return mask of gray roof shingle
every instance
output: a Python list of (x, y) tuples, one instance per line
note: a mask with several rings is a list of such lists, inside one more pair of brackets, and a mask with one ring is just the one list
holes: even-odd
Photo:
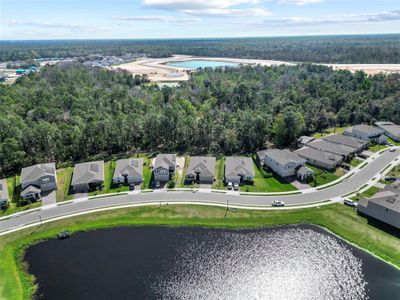
[(195, 175), (199, 173), (203, 176), (214, 176), (215, 165), (216, 159), (215, 157), (207, 157), (199, 156), (197, 157), (191, 157), (190, 161), (186, 174), (189, 175)]
[(225, 172), (225, 176), (228, 177), (239, 176), (237, 175), (254, 176), (255, 175), (253, 163), (252, 159), (247, 157), (227, 157), (226, 159)]
[(339, 144), (331, 143), (327, 141), (319, 139), (318, 139), (307, 144), (308, 147), (311, 147), (322, 151), (345, 156), (348, 156), (356, 151), (356, 149), (355, 148)]
[(378, 127), (395, 136), (396, 136), (400, 137), (400, 126), (395, 124), (391, 122), (384, 122), (380, 121), (382, 122), (377, 122), (375, 123)]
[(143, 161), (142, 157), (137, 159), (125, 159), (117, 160), (113, 178), (115, 178), (127, 176), (129, 177), (134, 176), (142, 176), (143, 174)]
[(176, 164), (176, 154), (158, 154), (155, 160), (153, 168), (156, 169), (160, 167), (164, 168), (165, 169), (174, 168), (175, 170)]
[(295, 153), (304, 158), (318, 161), (329, 164), (336, 164), (342, 161), (342, 157), (338, 155), (325, 152), (312, 148), (305, 146), (295, 151)]
[(269, 157), (281, 165), (285, 165), (291, 162), (295, 162), (298, 164), (303, 164), (306, 162), (304, 158), (302, 158), (295, 153), (285, 149), (286, 150), (274, 149), (270, 149), (266, 151), (265, 155)]
[(20, 182), (23, 183), (28, 182), (35, 181), (42, 177), (43, 176), (52, 176), (56, 179), (56, 168), (55, 163), (48, 163), (44, 164), (39, 164), (28, 167), (22, 169)]
[(73, 176), (71, 184), (74, 185), (87, 184), (93, 182), (105, 181), (104, 180), (104, 161), (97, 161), (93, 162), (81, 163), (75, 165), (74, 170)]
[(323, 140), (333, 143), (341, 144), (347, 146), (355, 148), (361, 148), (366, 146), (367, 142), (353, 137), (340, 134), (332, 134), (322, 137)]

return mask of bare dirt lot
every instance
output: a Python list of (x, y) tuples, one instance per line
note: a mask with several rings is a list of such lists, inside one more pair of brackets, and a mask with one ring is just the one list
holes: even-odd
[[(114, 69), (124, 69), (135, 75), (141, 75), (146, 74), (152, 82), (174, 82), (185, 81), (189, 79), (190, 75), (189, 75), (193, 70), (185, 68), (167, 65), (167, 63), (191, 60), (224, 61), (250, 65), (257, 65), (268, 66), (285, 64), (286, 65), (294, 65), (297, 63), (290, 62), (267, 60), (246, 59), (230, 58), (206, 57), (201, 57), (182, 55), (175, 55), (168, 58), (143, 58), (136, 61), (112, 67)], [(381, 72), (386, 73), (391, 73), (400, 72), (400, 64), (322, 64), (337, 70), (339, 69), (354, 72), (358, 70), (362, 70), (368, 74), (371, 75), (377, 74)]]

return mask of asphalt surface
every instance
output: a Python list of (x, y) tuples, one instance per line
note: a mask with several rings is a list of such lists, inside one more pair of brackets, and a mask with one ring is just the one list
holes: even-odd
[(231, 195), (222, 193), (190, 192), (173, 192), (161, 191), (131, 195), (122, 195), (86, 200), (77, 200), (73, 202), (56, 206), (28, 212), (0, 221), (0, 232), (3, 232), (37, 222), (64, 216), (77, 214), (81, 212), (116, 206), (162, 202), (179, 202), (208, 203), (237, 206), (270, 206), (273, 200), (279, 200), (283, 201), (288, 205), (300, 205), (316, 203), (337, 198), (350, 193), (358, 189), (367, 183), (384, 169), (397, 157), (400, 155), (400, 148), (393, 152), (387, 151), (352, 176), (340, 183), (331, 187), (305, 194), (279, 195), (273, 196)]

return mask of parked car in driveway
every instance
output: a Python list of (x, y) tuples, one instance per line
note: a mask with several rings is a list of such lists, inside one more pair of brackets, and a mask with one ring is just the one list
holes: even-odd
[(278, 200), (273, 200), (271, 205), (275, 207), (281, 207), (285, 205), (286, 204), (282, 201)]
[(239, 190), (239, 184), (238, 183), (234, 183), (234, 189), (235, 191)]
[(131, 191), (135, 190), (135, 184), (133, 183), (132, 182), (129, 186), (129, 190)]
[(354, 201), (349, 199), (345, 199), (344, 202), (345, 205), (352, 207), (357, 207), (358, 203)]
[(228, 182), (228, 190), (232, 190), (233, 186), (232, 182)]
[(394, 148), (389, 149), (390, 152), (395, 152), (397, 150)]
[(160, 185), (160, 181), (156, 181), (155, 186), (156, 188), (160, 188), (161, 184)]

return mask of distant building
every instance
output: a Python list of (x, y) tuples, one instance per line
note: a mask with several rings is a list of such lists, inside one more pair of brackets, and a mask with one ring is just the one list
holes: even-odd
[(328, 142), (332, 143), (346, 146), (350, 147), (355, 148), (355, 152), (360, 152), (368, 146), (368, 142), (363, 140), (359, 139), (353, 137), (340, 134), (332, 134), (322, 137), (322, 139)]
[(27, 70), (23, 69), (18, 69), (14, 72), (16, 72), (16, 75), (23, 75), (27, 73)]
[(39, 164), (28, 167), (22, 169), (21, 174), (20, 182), (22, 191), (20, 196), (26, 199), (37, 199), (41, 197), (41, 193), (51, 191), (57, 189), (57, 183), (56, 168), (55, 163), (47, 163), (45, 164)]
[(225, 167), (225, 182), (237, 183), (241, 184), (247, 181), (253, 181), (254, 179), (255, 173), (252, 159), (248, 157), (227, 157)]
[(344, 131), (344, 135), (350, 136), (369, 142), (379, 143), (382, 144), (386, 142), (386, 138), (384, 135), (385, 131), (377, 127), (363, 124), (348, 128)]
[(333, 170), (344, 161), (342, 156), (326, 152), (316, 149), (305, 146), (293, 152), (306, 160), (308, 164), (316, 166), (325, 169), (329, 170)]
[(133, 184), (131, 183), (140, 184), (143, 180), (143, 158), (137, 159), (122, 159), (117, 161), (116, 164), (114, 173), (113, 178), (113, 183), (118, 183)]
[[(264, 159), (263, 165), (266, 166), (282, 177), (297, 176), (302, 180), (303, 180), (312, 175), (313, 171), (305, 167), (306, 159), (299, 156), (295, 153), (288, 150), (271, 149), (263, 151), (263, 155)], [(301, 171), (298, 175), (298, 169), (301, 169)]]
[(385, 131), (385, 134), (389, 137), (397, 142), (400, 142), (400, 126), (395, 124), (391, 122), (376, 122), (375, 124), (380, 128)]
[(214, 175), (216, 159), (215, 157), (205, 157), (201, 156), (199, 157), (191, 157), (189, 165), (186, 172), (186, 181), (196, 182), (201, 183), (212, 183), (214, 180)]
[(176, 155), (174, 154), (159, 154), (156, 158), (154, 163), (153, 170), (154, 179), (155, 181), (164, 182), (168, 182), (173, 175), (175, 174), (176, 166)]
[(94, 189), (98, 188), (102, 186), (104, 182), (104, 161), (96, 161), (94, 162), (80, 163), (75, 165), (72, 179), (71, 184), (72, 187), (75, 192), (87, 192)]
[(379, 192), (369, 199), (367, 198), (360, 200), (358, 203), (357, 211), (371, 217), (388, 224), (399, 229), (400, 229), (400, 181), (390, 186), (385, 187), (385, 189)]
[(0, 182), (0, 209), (5, 207), (7, 204), (9, 200), (8, 189), (7, 180), (5, 179), (1, 179)]

